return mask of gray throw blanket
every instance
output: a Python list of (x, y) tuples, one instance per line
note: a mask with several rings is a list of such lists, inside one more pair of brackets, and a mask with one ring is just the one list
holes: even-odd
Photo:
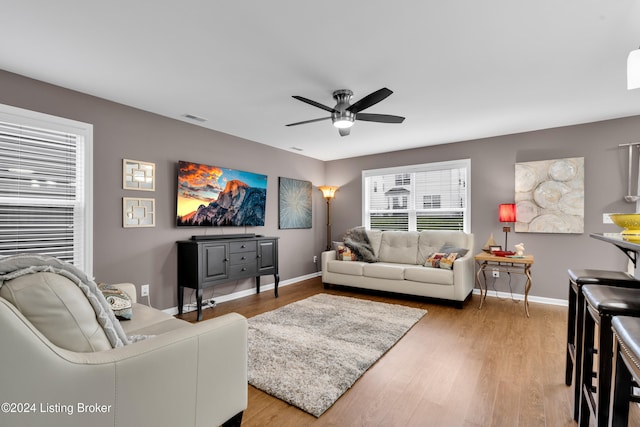
[(344, 238), (344, 244), (356, 254), (356, 260), (371, 263), (377, 262), (378, 260), (374, 253), (374, 252), (367, 235), (364, 227), (356, 227), (346, 231)]
[(49, 256), (25, 254), (0, 258), (0, 289), (6, 281), (28, 274), (40, 272), (50, 272), (58, 274), (67, 278), (76, 284), (84, 293), (95, 312), (97, 320), (102, 327), (113, 348), (120, 347), (130, 343), (120, 324), (115, 317), (110, 306), (94, 281), (88, 278), (84, 272), (70, 264)]

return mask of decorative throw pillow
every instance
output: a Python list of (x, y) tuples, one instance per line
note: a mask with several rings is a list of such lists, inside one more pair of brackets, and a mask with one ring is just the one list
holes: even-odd
[(355, 253), (353, 253), (349, 247), (345, 246), (339, 245), (337, 249), (337, 259), (343, 261), (355, 261), (356, 257)]
[(130, 320), (132, 317), (132, 304), (129, 295), (115, 286), (103, 283), (99, 283), (98, 287), (103, 294), (108, 303), (109, 303), (114, 314), (118, 319), (125, 320)]
[(425, 267), (428, 267), (439, 268), (440, 266), (441, 261), (447, 254), (441, 252), (437, 252), (432, 254), (427, 258), (427, 259), (425, 263)]
[(458, 258), (459, 254), (455, 252), (447, 254), (440, 261), (440, 268), (445, 269), (452, 270), (454, 261)]

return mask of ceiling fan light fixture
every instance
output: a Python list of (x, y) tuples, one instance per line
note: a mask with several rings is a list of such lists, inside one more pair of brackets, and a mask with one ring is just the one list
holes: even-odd
[(640, 88), (640, 49), (637, 49), (630, 52), (628, 56), (627, 63), (627, 86), (628, 90)]
[(347, 129), (354, 125), (355, 118), (355, 114), (345, 110), (346, 111), (340, 111), (332, 113), (332, 122), (334, 126), (339, 129)]
[(353, 119), (350, 120), (346, 118), (341, 118), (343, 119), (337, 119), (333, 121), (333, 125), (337, 128), (340, 129), (344, 129), (352, 127), (354, 123)]

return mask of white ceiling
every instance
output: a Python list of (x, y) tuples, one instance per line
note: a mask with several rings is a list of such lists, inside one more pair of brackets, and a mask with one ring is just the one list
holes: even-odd
[[(286, 150), (303, 149), (300, 153), (322, 161), (636, 115), (640, 115), (640, 90), (626, 91), (626, 56), (640, 45), (640, 0), (459, 0), (439, 1), (329, 0), (314, 2), (295, 0), (245, 1), (183, 0), (122, 0), (102, 1), (70, 0), (0, 0), (0, 65), (3, 69), (183, 121), (186, 113), (208, 119), (199, 125)], [(406, 116), (404, 124), (355, 123), (350, 136), (340, 137), (329, 121), (286, 128), (284, 124), (328, 116), (327, 112), (291, 98), (296, 94), (334, 107), (331, 95), (334, 89), (348, 88), (354, 92), (354, 101), (385, 86), (395, 93), (365, 112)]]

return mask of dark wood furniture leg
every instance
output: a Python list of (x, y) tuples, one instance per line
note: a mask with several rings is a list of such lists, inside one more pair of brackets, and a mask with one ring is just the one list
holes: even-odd
[(178, 314), (181, 315), (183, 314), (184, 291), (184, 286), (179, 286), (178, 289)]
[(620, 347), (617, 340), (614, 343), (614, 352), (615, 356), (613, 368), (614, 373), (614, 380), (611, 398), (610, 427), (628, 427), (629, 406), (632, 395), (632, 376), (627, 368), (620, 352)]
[(243, 412), (240, 412), (222, 424), (222, 427), (240, 427), (243, 416)]
[(202, 302), (203, 290), (202, 288), (198, 288), (196, 292), (197, 312), (197, 321), (201, 321), (202, 319)]

